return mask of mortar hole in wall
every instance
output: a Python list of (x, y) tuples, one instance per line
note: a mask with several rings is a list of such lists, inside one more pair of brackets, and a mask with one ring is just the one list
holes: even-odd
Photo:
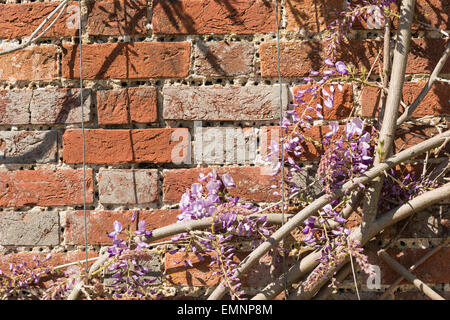
[(400, 241), (399, 243), (401, 247), (402, 245), (402, 247), (406, 246), (406, 243), (404, 241)]

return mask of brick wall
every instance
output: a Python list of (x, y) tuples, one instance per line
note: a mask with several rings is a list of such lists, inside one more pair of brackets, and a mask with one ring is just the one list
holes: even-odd
[[(270, 177), (261, 174), (260, 165), (267, 146), (266, 132), (276, 134), (279, 117), (279, 90), (276, 65), (275, 10), (271, 1), (261, 0), (152, 0), (108, 0), (83, 2), (83, 64), (87, 175), (88, 237), (90, 255), (95, 256), (101, 246), (109, 243), (106, 232), (111, 231), (114, 219), (127, 224), (134, 209), (141, 209), (140, 216), (153, 228), (175, 222), (178, 211), (176, 205), (187, 186), (196, 181), (200, 172), (211, 170), (199, 166), (219, 167), (219, 173), (230, 172), (237, 183), (235, 194), (246, 200), (265, 203), (277, 200), (272, 194)], [(78, 31), (76, 27), (77, 3), (73, 2), (61, 19), (38, 43), (22, 51), (0, 57), (0, 254), (0, 269), (12, 261), (27, 259), (39, 252), (54, 251), (58, 264), (84, 258), (82, 152)], [(321, 33), (333, 17), (332, 9), (343, 7), (343, 0), (283, 0), (281, 14), (281, 73), (284, 79), (282, 91), (284, 107), (293, 102), (293, 93), (305, 87), (302, 77), (312, 69), (320, 69), (326, 43), (321, 40)], [(405, 265), (411, 264), (432, 247), (448, 236), (448, 229), (441, 222), (449, 218), (449, 206), (443, 203), (415, 216), (394, 246), (395, 250), (406, 249), (402, 258)], [(59, 1), (0, 1), (0, 50), (9, 48), (32, 33), (43, 17), (56, 7)], [(175, 258), (159, 250), (152, 267), (160, 279), (158, 284), (182, 296), (202, 296), (206, 287), (218, 282), (204, 266), (205, 262), (194, 263), (194, 269), (172, 264)], [(424, 82), (422, 74), (430, 73), (447, 42), (435, 34), (415, 26), (403, 98), (407, 104), (416, 97)], [(379, 94), (375, 89), (348, 85), (335, 99), (339, 106), (323, 116), (325, 121), (317, 121), (313, 133), (319, 137), (329, 130), (325, 120), (344, 120), (356, 107), (356, 114), (376, 123)], [(407, 133), (397, 140), (397, 148), (401, 149), (436, 133), (431, 125), (434, 118), (448, 120), (450, 115), (450, 95), (447, 84), (437, 84), (413, 115), (416, 134)], [(381, 30), (368, 30), (361, 26), (356, 28), (339, 59), (370, 68), (382, 46)], [(448, 274), (449, 248), (443, 250), (417, 271), (423, 280), (448, 296), (450, 280)], [(417, 0), (417, 14), (420, 19), (436, 27), (450, 29), (450, 4), (445, 0)], [(263, 263), (257, 272), (244, 280), (247, 286), (262, 287), (270, 276), (269, 267)], [(304, 158), (306, 168), (315, 168), (319, 151), (310, 143)], [(391, 269), (383, 265), (382, 284), (386, 286), (397, 278)], [(416, 291), (403, 284), (401, 298), (413, 297)], [(246, 149), (243, 155), (233, 154), (239, 142)], [(349, 298), (355, 292), (345, 289), (338, 297)], [(380, 292), (363, 290), (368, 298), (376, 297)], [(450, 75), (450, 63), (446, 63), (443, 73)], [(389, 241), (389, 233), (378, 240)], [(382, 265), (372, 256), (372, 262)], [(427, 116), (427, 121), (417, 119)]]

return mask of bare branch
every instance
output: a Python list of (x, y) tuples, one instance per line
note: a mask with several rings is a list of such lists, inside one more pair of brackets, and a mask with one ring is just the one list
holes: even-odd
[(389, 265), (389, 266), (408, 280), (413, 283), (416, 288), (417, 288), (433, 300), (446, 300), (427, 285), (410, 272), (404, 267), (394, 259), (384, 250), (378, 251), (378, 256)]

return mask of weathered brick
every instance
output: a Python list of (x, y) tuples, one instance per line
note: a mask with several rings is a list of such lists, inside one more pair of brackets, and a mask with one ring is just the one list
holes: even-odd
[[(30, 206), (34, 205), (43, 206), (72, 205), (76, 205), (83, 204), (83, 174), (82, 170), (65, 169), (54, 171), (52, 170), (43, 169), (39, 170), (0, 171), (0, 206), (4, 207), (25, 206)], [(92, 170), (88, 168), (86, 176), (86, 199), (87, 203), (93, 203), (93, 183)]]
[(17, 163), (47, 163), (56, 161), (57, 145), (57, 131), (0, 131), (0, 163), (8, 164)]
[[(69, 89), (63, 88), (59, 89), (53, 88), (47, 88), (45, 89), (36, 89), (32, 90), (26, 89), (0, 90), (0, 124), (12, 125), (21, 124), (49, 124), (72, 123), (81, 123), (80, 89)], [(83, 96), (85, 113), (84, 118), (86, 122), (90, 120), (90, 107), (92, 103), (91, 92), (89, 89), (83, 89)]]
[(0, 124), (4, 125), (8, 125), (27, 124), (30, 122), (30, 115), (28, 107), (32, 98), (32, 90), (0, 90)]
[(287, 0), (285, 6), (287, 13), (287, 31), (297, 31), (303, 29), (310, 32), (323, 32), (327, 27), (336, 17), (333, 10), (343, 10), (343, 1), (339, 0), (329, 0), (325, 1), (309, 0)]
[(230, 127), (201, 127), (194, 129), (194, 160), (196, 163), (219, 164), (243, 164), (248, 163), (255, 164), (257, 159), (257, 132), (252, 128)]
[[(18, 4), (12, 3), (4, 4), (0, 4), (0, 38), (5, 38), (9, 39), (14, 38), (22, 38), (29, 37), (34, 30), (39, 26), (46, 16), (47, 16), (60, 4), (53, 2), (36, 2), (32, 3), (22, 3)], [(70, 24), (70, 21), (75, 21), (79, 11), (72, 9), (74, 8), (78, 9), (77, 2), (70, 2), (68, 7), (52, 27), (44, 35), (45, 38), (50, 37), (73, 36), (78, 35), (78, 25), (75, 23)]]
[[(281, 54), (280, 65), (280, 69), (282, 76), (290, 78), (300, 77), (308, 75), (310, 70), (323, 71), (326, 66), (323, 62), (325, 56), (326, 42), (314, 41), (293, 41), (291, 42), (281, 42), (280, 47)], [(425, 39), (412, 39), (411, 44), (411, 49), (408, 59), (406, 73), (410, 74), (415, 73), (430, 73), (434, 68), (446, 46), (448, 40), (429, 38)], [(336, 59), (355, 65), (359, 68), (364, 67), (369, 71), (382, 45), (381, 41), (373, 40), (351, 40), (347, 43), (342, 43)], [(276, 42), (265, 43), (260, 46), (261, 68), (261, 73), (263, 77), (277, 77), (277, 47)], [(450, 63), (448, 60), (443, 69), (442, 73), (450, 73)], [(442, 48), (442, 50), (436, 50), (436, 48)]]
[(183, 0), (175, 1), (155, 0), (153, 4), (153, 20), (152, 18), (153, 30), (155, 33), (170, 34), (228, 34), (230, 33), (243, 34), (266, 33), (275, 32), (276, 26), (274, 7), (270, 4), (263, 0), (248, 1), (244, 0), (230, 0), (226, 2), (220, 2), (212, 0)]
[(119, 124), (142, 123), (156, 122), (158, 118), (157, 93), (155, 88), (143, 87), (138, 87), (136, 88), (129, 88), (117, 90), (105, 90), (97, 91), (97, 100), (98, 120), (100, 125)]
[(58, 78), (57, 51), (56, 46), (50, 45), (43, 45), (41, 46), (34, 46), (9, 54), (0, 56), (0, 80), (11, 81), (11, 82), (23, 80), (54, 80)]
[[(316, 104), (319, 103), (323, 106), (322, 111), (323, 118), (326, 120), (337, 120), (344, 119), (350, 115), (353, 108), (353, 90), (351, 85), (343, 85), (343, 90), (341, 93), (335, 86), (334, 103), (334, 107), (330, 109), (325, 106), (323, 96), (313, 98), (311, 94), (305, 94), (301, 99), (307, 103), (307, 105), (313, 108), (316, 108)], [(299, 91), (305, 91), (309, 86), (307, 85), (300, 85), (296, 86), (292, 89), (294, 97), (294, 104), (298, 104), (295, 108), (299, 116), (309, 116), (315, 119), (319, 119), (319, 118), (315, 111), (306, 110), (306, 104), (299, 104), (295, 98)], [(330, 88), (326, 88), (328, 92)]]
[[(437, 83), (431, 89), (423, 101), (418, 106), (412, 114), (411, 118), (418, 118), (430, 115), (450, 115), (450, 93), (448, 89), (448, 85)], [(362, 116), (367, 117), (378, 117), (378, 109), (380, 98), (380, 90), (373, 87), (364, 87), (361, 98), (362, 110)], [(412, 104), (416, 98), (420, 93), (426, 82), (408, 82), (404, 84), (402, 100), (408, 105)], [(403, 113), (403, 108), (400, 106), (400, 114)]]
[[(160, 128), (156, 129), (141, 129), (129, 130), (119, 129), (115, 130), (95, 129), (91, 129), (85, 130), (86, 152), (86, 162), (94, 164), (114, 164), (139, 162), (160, 163), (169, 163), (174, 162), (174, 157), (177, 156), (183, 158), (189, 156), (188, 149), (190, 142), (188, 129), (182, 128), (175, 129), (165, 128)], [(63, 136), (63, 158), (65, 163), (82, 163), (82, 155), (80, 151), (80, 146), (82, 142), (82, 132), (78, 129), (66, 130)]]
[(129, 35), (146, 34), (147, 32), (146, 26), (149, 22), (147, 18), (147, 0), (120, 0), (118, 1), (94, 1), (88, 4), (88, 33), (95, 36), (102, 35)]
[[(179, 210), (171, 209), (158, 209), (154, 210), (138, 210), (138, 218), (135, 222), (131, 222), (133, 211), (87, 211), (88, 225), (87, 229), (88, 235), (88, 243), (94, 245), (102, 244), (103, 245), (111, 244), (112, 240), (106, 235), (114, 230), (113, 225), (114, 221), (120, 222), (125, 230), (129, 225), (132, 230), (136, 230), (137, 223), (141, 220), (146, 221), (146, 230), (151, 230), (178, 222), (176, 216), (181, 212)], [(66, 212), (66, 223), (64, 236), (66, 244), (80, 245), (85, 243), (84, 236), (84, 211)]]
[(158, 175), (156, 170), (148, 170), (144, 169), (140, 170), (135, 169), (131, 170), (109, 169), (100, 169), (98, 180), (99, 196), (99, 201), (104, 204), (144, 204), (154, 202), (158, 200)]
[[(83, 75), (84, 79), (135, 79), (150, 78), (173, 77), (180, 78), (185, 77), (189, 74), (190, 60), (190, 44), (186, 42), (163, 43), (157, 42), (136, 42), (132, 43), (115, 43), (93, 44), (83, 46), (83, 54), (85, 58), (83, 62)], [(62, 74), (63, 78), (75, 79), (79, 78), (79, 49), (78, 45), (63, 45)]]
[[(415, 270), (414, 269), (413, 274), (426, 283), (446, 283), (450, 282), (450, 275), (448, 272), (448, 261), (450, 261), (450, 248), (443, 248)], [(408, 268), (418, 260), (432, 249), (402, 248), (404, 249), (391, 249), (387, 251), (391, 256), (406, 268)], [(369, 256), (369, 263), (380, 266), (381, 272), (381, 284), (391, 284), (400, 276), (382, 260), (377, 256), (375, 250), (367, 250), (366, 254)], [(401, 282), (404, 284), (408, 283), (405, 279)]]
[[(30, 105), (30, 110), (31, 114), (30, 118), (32, 124), (58, 124), (81, 123), (82, 119), (80, 89), (34, 89)], [(86, 122), (90, 121), (92, 98), (90, 89), (83, 89), (84, 121)]]
[[(196, 88), (184, 86), (182, 87), (168, 87), (163, 90), (164, 100), (164, 118), (174, 120), (220, 120), (224, 121), (247, 120), (268, 120), (279, 119), (279, 87), (275, 86), (259, 87), (254, 86), (238, 87), (234, 86), (225, 88), (220, 86), (208, 87), (200, 87)], [(285, 107), (288, 101), (287, 94), (287, 89), (284, 85), (283, 102)]]
[[(168, 285), (175, 285), (204, 286), (211, 286), (218, 285), (221, 280), (221, 276), (213, 273), (218, 270), (217, 266), (208, 266), (212, 261), (212, 253), (206, 254), (201, 254), (204, 259), (202, 262), (194, 253), (188, 253), (187, 258), (184, 252), (179, 252), (174, 254), (166, 253), (165, 258), (165, 272)], [(247, 287), (262, 288), (272, 279), (282, 274), (282, 265), (280, 264), (273, 270), (271, 270), (271, 258), (263, 257), (252, 272), (247, 273), (241, 276), (243, 286)], [(250, 252), (237, 252), (233, 259), (237, 263), (241, 262)], [(186, 259), (191, 260), (193, 267), (183, 265)], [(292, 264), (291, 259), (287, 259), (287, 267), (289, 268)]]
[[(233, 196), (239, 196), (240, 199), (253, 201), (268, 202), (279, 201), (278, 197), (274, 196), (271, 187), (273, 183), (271, 177), (261, 174), (262, 168), (256, 167), (222, 167), (215, 168), (219, 176), (225, 173), (229, 173), (232, 177), (237, 187), (228, 189)], [(200, 173), (208, 174), (213, 168), (203, 169), (196, 168), (194, 169), (175, 169), (163, 171), (163, 200), (167, 203), (175, 203), (180, 201), (182, 195), (193, 183), (198, 182)]]
[(59, 234), (60, 227), (58, 213), (54, 212), (7, 212), (9, 211), (0, 213), (0, 244), (3, 245), (26, 246), (44, 246), (57, 245), (60, 243)]
[(162, 129), (137, 129), (131, 131), (134, 156), (134, 162), (157, 163), (169, 163), (190, 162), (190, 151), (189, 153), (190, 142), (189, 131), (185, 128), (181, 128), (173, 129), (166, 128)]
[[(49, 260), (45, 261), (45, 259), (49, 252), (26, 252), (4, 255), (0, 255), (0, 269), (6, 274), (10, 274), (9, 265), (10, 263), (17, 264), (25, 262), (29, 265), (34, 266), (33, 257), (35, 257), (40, 260), (40, 266), (56, 266), (79, 261), (84, 260), (86, 255), (85, 251), (70, 251), (66, 252), (53, 252), (52, 256)], [(88, 258), (93, 258), (98, 256), (98, 252), (88, 251)], [(94, 262), (90, 262), (89, 265), (90, 265)]]
[(246, 75), (252, 73), (254, 69), (253, 64), (253, 59), (255, 51), (253, 44), (245, 41), (235, 42), (228, 42), (220, 41), (211, 43), (205, 42), (197, 42), (195, 47), (194, 58), (194, 71), (199, 75), (209, 77), (233, 76)]
[[(394, 142), (396, 152), (399, 152), (413, 146), (439, 134), (439, 131), (434, 127), (419, 126), (411, 127), (401, 126), (403, 127), (398, 128), (396, 134), (396, 138)], [(450, 152), (450, 145), (447, 144), (442, 150), (446, 152)], [(424, 155), (421, 156), (424, 157)]]

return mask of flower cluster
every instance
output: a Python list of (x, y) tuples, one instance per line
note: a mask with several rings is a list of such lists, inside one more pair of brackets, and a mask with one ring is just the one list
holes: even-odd
[[(124, 230), (122, 224), (116, 220), (114, 223), (114, 231), (107, 235), (113, 240), (113, 244), (108, 249), (110, 259), (107, 263), (104, 271), (113, 278), (113, 282), (108, 285), (106, 289), (114, 289), (113, 298), (118, 299), (142, 299), (146, 297), (154, 297), (155, 291), (148, 287), (155, 281), (147, 276), (150, 270), (142, 263), (150, 258), (150, 253), (147, 249), (149, 245), (141, 237), (151, 237), (151, 231), (146, 230), (146, 224), (143, 220), (139, 221), (137, 230), (131, 231), (129, 228)], [(125, 233), (126, 239), (119, 237)]]
[(395, 2), (395, 0), (364, 0), (359, 3), (354, 1), (346, 1), (345, 10), (337, 13), (338, 18), (328, 25), (329, 34), (326, 40), (328, 44), (327, 51), (328, 56), (335, 58), (340, 44), (347, 39), (347, 36), (355, 22), (357, 20), (367, 24), (369, 28), (380, 28), (384, 25), (386, 17), (390, 14), (389, 8), (391, 4)]
[[(25, 261), (17, 264), (11, 263), (9, 265), (9, 272), (7, 273), (0, 270), (0, 298), (5, 298), (13, 296), (22, 290), (27, 289), (39, 288), (41, 286), (43, 278), (50, 276), (52, 274), (52, 270), (47, 267), (41, 266), (41, 261), (34, 255), (30, 264)], [(51, 259), (52, 255), (48, 254), (42, 262), (45, 262)]]
[(364, 125), (362, 119), (355, 118), (345, 126), (344, 132), (340, 138), (336, 138), (338, 135), (338, 126), (337, 122), (331, 122), (330, 127), (330, 132), (326, 134), (323, 144), (328, 146), (320, 161), (318, 172), (326, 192), (330, 193), (334, 190), (340, 187), (347, 181), (365, 172), (373, 164), (373, 158), (374, 140), (372, 135), (368, 132), (364, 130)]

